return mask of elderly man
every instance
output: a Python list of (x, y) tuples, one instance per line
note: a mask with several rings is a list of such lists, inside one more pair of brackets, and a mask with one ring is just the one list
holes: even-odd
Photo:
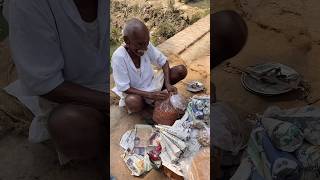
[[(111, 62), (114, 80), (116, 85), (112, 90), (121, 97), (119, 104), (121, 106), (126, 106), (129, 112), (139, 112), (144, 108), (146, 104), (149, 104), (156, 100), (163, 100), (167, 98), (169, 94), (166, 92), (173, 93), (177, 93), (177, 88), (172, 86), (187, 76), (187, 70), (185, 66), (181, 65), (169, 68), (169, 63), (164, 55), (149, 42), (150, 40), (149, 31), (145, 24), (136, 18), (134, 18), (127, 21), (124, 26), (123, 33), (124, 45), (119, 47), (113, 54)], [(152, 65), (162, 68), (162, 72), (155, 72)], [(165, 88), (167, 92), (163, 91)]]
[(41, 142), (51, 137), (57, 149), (61, 164), (71, 159), (85, 159), (99, 157), (106, 153), (106, 121), (108, 80), (108, 47), (108, 26), (107, 22), (108, 4), (106, 0), (67, 0), (11, 0), (6, 2), (4, 12), (9, 24), (9, 41), (13, 59), (18, 75), (18, 79), (5, 88), (8, 93), (16, 97), (33, 113), (34, 117), (29, 130), (29, 140), (33, 142)]

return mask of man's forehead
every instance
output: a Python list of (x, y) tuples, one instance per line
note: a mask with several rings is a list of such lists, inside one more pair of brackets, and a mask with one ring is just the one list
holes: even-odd
[(148, 29), (137, 29), (133, 30), (131, 34), (133, 38), (145, 39), (149, 37), (149, 33)]

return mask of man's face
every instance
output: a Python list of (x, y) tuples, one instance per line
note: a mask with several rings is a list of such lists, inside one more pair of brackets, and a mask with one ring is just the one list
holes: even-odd
[(130, 51), (137, 56), (141, 57), (142, 56), (144, 55), (145, 51), (146, 51), (149, 44), (150, 38), (149, 39), (149, 34), (148, 30), (140, 30), (135, 32), (127, 39), (130, 39), (126, 43)]

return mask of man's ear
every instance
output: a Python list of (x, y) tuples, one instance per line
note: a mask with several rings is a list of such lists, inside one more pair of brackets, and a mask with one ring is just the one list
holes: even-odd
[(127, 36), (123, 36), (124, 43), (125, 42), (128, 46), (130, 43), (130, 41), (128, 37)]

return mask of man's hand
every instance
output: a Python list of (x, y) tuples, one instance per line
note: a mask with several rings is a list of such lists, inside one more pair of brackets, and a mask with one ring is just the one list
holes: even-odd
[(107, 112), (108, 112), (107, 102), (109, 102), (108, 98), (110, 97), (106, 94), (106, 93), (94, 90), (69, 82), (64, 82), (47, 94), (40, 96), (51, 101), (63, 104), (75, 104), (87, 106), (94, 108), (100, 111)]
[(161, 91), (158, 91), (154, 92), (150, 92), (148, 99), (149, 98), (155, 100), (164, 100), (168, 98), (169, 94), (167, 92)]
[(176, 94), (177, 92), (177, 88), (174, 86), (170, 84), (166, 84), (166, 88), (169, 93), (171, 93)]

